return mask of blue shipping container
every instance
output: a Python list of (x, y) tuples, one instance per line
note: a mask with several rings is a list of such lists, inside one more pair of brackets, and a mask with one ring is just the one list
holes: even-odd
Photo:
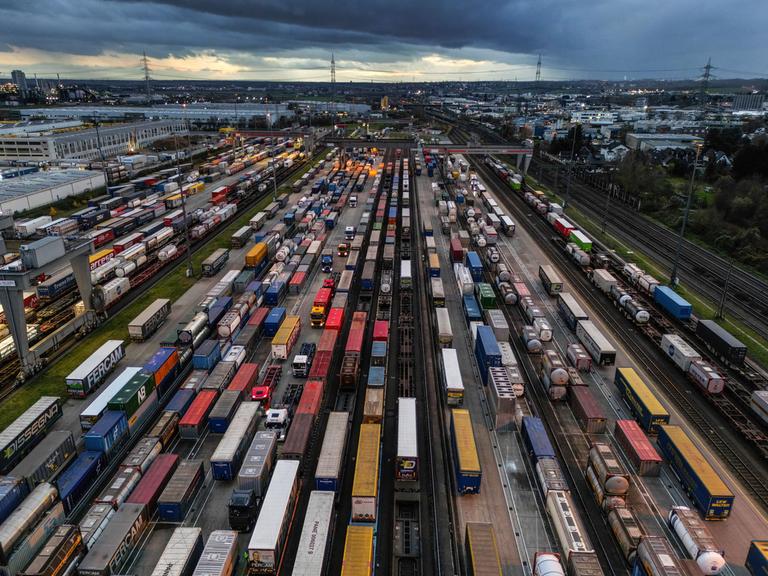
[(271, 283), (265, 294), (264, 301), (266, 305), (273, 306), (277, 306), (282, 300), (285, 294), (286, 288), (285, 282), (278, 280)]
[(692, 305), (679, 295), (671, 288), (667, 286), (657, 286), (654, 290), (654, 301), (664, 309), (669, 314), (675, 318), (683, 320), (690, 318), (692, 311)]
[(86, 450), (104, 453), (105, 455), (109, 455), (114, 450), (122, 445), (123, 441), (127, 439), (129, 432), (128, 422), (125, 413), (121, 411), (106, 410), (99, 419), (88, 431), (84, 436), (84, 443)]
[(176, 412), (181, 417), (184, 415), (195, 397), (195, 393), (194, 390), (188, 389), (180, 389), (175, 393), (166, 406), (164, 410), (167, 412)]
[(535, 459), (550, 458), (555, 458), (555, 451), (549, 439), (541, 419), (536, 417), (528, 416), (523, 416), (523, 439), (529, 454)]
[(75, 508), (87, 491), (91, 488), (92, 484), (101, 472), (104, 459), (101, 452), (87, 451), (80, 454), (76, 459), (59, 477), (56, 482), (60, 498), (68, 514)]
[(274, 307), (268, 314), (264, 322), (264, 335), (268, 337), (273, 337), (279, 329), (286, 316), (286, 309), (283, 307)]
[(463, 305), (465, 312), (465, 316), (468, 323), (474, 321), (482, 321), (482, 317), (478, 303), (474, 295), (469, 294), (463, 296)]
[(51, 284), (40, 284), (37, 288), (38, 297), (45, 298), (54, 299), (67, 290), (74, 287), (77, 284), (73, 273), (69, 273)]
[(385, 367), (381, 366), (371, 366), (369, 369), (367, 386), (378, 387), (383, 387), (385, 384)]
[(221, 360), (221, 349), (218, 340), (205, 340), (195, 351), (193, 357), (193, 368), (197, 370), (205, 370), (209, 371)]
[(473, 279), (476, 282), (481, 282), (483, 279), (483, 268), (482, 263), (479, 256), (477, 252), (473, 251), (468, 251), (466, 257), (466, 264), (470, 271)]
[(498, 343), (492, 329), (488, 325), (478, 326), (475, 348), (475, 353), (479, 366), (483, 384), (487, 384), (488, 372), (488, 367), (498, 367), (502, 366), (501, 355)]
[(0, 523), (4, 522), (22, 501), (29, 492), (28, 485), (24, 478), (0, 477)]
[(208, 324), (215, 327), (227, 311), (226, 307), (221, 304), (217, 302), (210, 307), (208, 311)]
[(751, 542), (745, 565), (749, 570), (753, 576), (758, 576), (768, 574), (768, 541), (761, 541), (755, 540)]

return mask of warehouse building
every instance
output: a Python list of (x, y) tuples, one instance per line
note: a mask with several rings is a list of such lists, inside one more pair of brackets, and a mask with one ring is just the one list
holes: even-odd
[(704, 142), (703, 138), (699, 136), (688, 134), (666, 133), (629, 133), (626, 137), (626, 146), (632, 150), (646, 150), (676, 148), (692, 148)]
[(21, 162), (41, 162), (54, 163), (68, 161), (87, 161), (100, 160), (99, 139), (104, 155), (107, 159), (145, 147), (158, 140), (170, 137), (174, 134), (187, 134), (184, 122), (180, 120), (158, 120), (111, 126), (102, 126), (99, 130), (93, 129), (56, 134), (22, 137), (4, 137), (0, 135), (0, 160), (11, 160)]
[(0, 213), (5, 215), (46, 205), (67, 197), (84, 193), (105, 186), (104, 173), (100, 171), (68, 169), (52, 171), (40, 172), (7, 180), (0, 181)]

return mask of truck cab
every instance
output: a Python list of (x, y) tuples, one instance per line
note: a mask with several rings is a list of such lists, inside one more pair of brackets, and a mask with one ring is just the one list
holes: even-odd
[(307, 378), (309, 374), (312, 364), (316, 349), (316, 344), (304, 342), (301, 347), (299, 354), (295, 355), (292, 364), (293, 377)]
[(284, 408), (273, 408), (266, 411), (265, 424), (265, 428), (268, 430), (272, 430), (278, 433), (278, 442), (284, 442), (290, 421), (288, 410)]
[(322, 287), (331, 289), (332, 295), (335, 295), (337, 285), (340, 278), (340, 273), (331, 273), (331, 275), (323, 280)]
[(354, 240), (356, 234), (356, 230), (354, 226), (346, 226), (345, 229), (345, 240), (350, 241)]
[(331, 273), (333, 268), (333, 253), (332, 249), (328, 248), (324, 249), (321, 258), (321, 266), (322, 272), (327, 273)]
[(234, 489), (231, 495), (228, 505), (228, 513), (230, 528), (239, 532), (250, 532), (254, 527), (258, 512), (258, 500), (253, 490), (248, 490)]
[(358, 197), (355, 195), (351, 195), (349, 198), (349, 204), (351, 208), (353, 208), (357, 207), (358, 201)]
[(349, 243), (343, 242), (338, 245), (337, 251), (337, 255), (340, 257), (346, 257), (349, 255), (349, 251), (350, 247)]

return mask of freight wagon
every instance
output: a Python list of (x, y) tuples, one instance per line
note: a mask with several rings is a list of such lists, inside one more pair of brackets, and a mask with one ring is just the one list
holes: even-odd
[(451, 442), (457, 493), (461, 495), (480, 493), (482, 472), (476, 446), (470, 414), (468, 410), (453, 408), (451, 412)]
[(464, 395), (464, 387), (459, 364), (457, 350), (450, 348), (444, 348), (441, 350), (442, 360), (442, 370), (441, 375), (446, 397), (446, 403), (450, 406), (459, 406), (463, 405)]
[(589, 318), (586, 312), (581, 307), (571, 293), (565, 292), (560, 292), (557, 299), (558, 309), (561, 315), (564, 319), (571, 330), (575, 330), (578, 322), (581, 320), (588, 320)]
[(65, 524), (57, 527), (51, 536), (27, 568), (20, 572), (20, 576), (59, 576), (68, 572), (76, 560), (86, 551), (78, 525)]
[(621, 446), (630, 462), (634, 465), (639, 476), (659, 476), (663, 460), (646, 436), (636, 421), (618, 419), (615, 424), (614, 431), (614, 437), (617, 443)]
[(402, 481), (419, 481), (419, 465), (417, 438), (417, 423), (416, 398), (400, 398), (398, 400), (398, 422), (396, 462), (396, 479)]
[(0, 474), (5, 474), (23, 458), (47, 433), (62, 414), (61, 400), (57, 397), (43, 396), (0, 433)]
[(0, 565), (7, 565), (13, 560), (14, 550), (19, 545), (30, 530), (56, 505), (57, 489), (51, 485), (46, 483), (40, 485), (31, 492), (8, 517), (0, 526)]
[(64, 509), (61, 503), (56, 503), (45, 513), (28, 534), (20, 533), (22, 537), (9, 554), (4, 552), (3, 564), (0, 568), (0, 573), (4, 576), (11, 576), (17, 574), (30, 563), (59, 525), (63, 523), (65, 519)]
[(146, 472), (157, 457), (161, 453), (162, 445), (156, 437), (143, 436), (124, 459), (121, 463), (121, 467), (135, 470), (142, 474)]
[(710, 320), (698, 320), (696, 327), (696, 333), (704, 342), (708, 349), (712, 352), (722, 361), (729, 365), (735, 366), (739, 366), (743, 365), (747, 352), (747, 347), (740, 341), (714, 321)]
[(323, 490), (336, 491), (340, 486), (343, 456), (345, 451), (346, 441), (349, 424), (349, 414), (345, 412), (330, 412), (328, 419), (322, 445), (315, 472), (315, 481), (314, 485), (316, 490)]
[(242, 395), (236, 391), (224, 391), (217, 399), (208, 417), (209, 428), (211, 433), (222, 434), (226, 432), (242, 399)]
[(281, 455), (285, 459), (301, 461), (306, 454), (314, 424), (314, 417), (312, 414), (304, 413), (295, 415), (291, 423)]
[(522, 420), (522, 436), (524, 445), (529, 455), (536, 461), (547, 458), (556, 459), (555, 450), (551, 443), (544, 427), (543, 421), (540, 418), (531, 416), (524, 416)]
[(79, 525), (83, 540), (87, 549), (91, 549), (108, 524), (110, 519), (115, 513), (114, 509), (110, 506), (106, 504), (94, 504), (88, 510), (83, 517)]
[(217, 397), (217, 392), (213, 390), (201, 390), (195, 398), (189, 408), (179, 422), (179, 433), (181, 438), (194, 440), (201, 436), (207, 426), (208, 415), (210, 412)]
[(691, 499), (702, 514), (705, 520), (724, 520), (730, 515), (734, 500), (733, 494), (707, 460), (681, 428), (675, 426), (663, 425), (659, 426), (658, 441), (659, 448), (667, 460)]
[(546, 292), (551, 296), (555, 296), (563, 291), (563, 283), (551, 265), (540, 265), (538, 273), (543, 286)]
[(384, 412), (385, 396), (384, 389), (368, 387), (366, 391), (363, 408), (363, 422), (368, 423), (382, 423)]
[(104, 456), (102, 452), (86, 451), (81, 453), (67, 469), (62, 472), (56, 480), (56, 485), (60, 499), (68, 515), (76, 508), (102, 471), (104, 463)]
[(132, 504), (141, 504), (146, 506), (148, 514), (152, 516), (156, 509), (158, 499), (170, 480), (177, 468), (180, 460), (179, 456), (175, 454), (166, 453), (158, 455), (143, 475), (141, 479), (125, 502)]
[(576, 326), (576, 333), (579, 340), (592, 357), (597, 364), (602, 366), (615, 364), (616, 355), (616, 349), (597, 328), (592, 321), (586, 320), (579, 320)]
[(443, 348), (452, 346), (453, 342), (453, 335), (449, 312), (447, 308), (438, 307), (435, 310), (437, 322), (438, 334), (438, 339), (439, 345)]
[(327, 554), (329, 546), (329, 536), (333, 527), (335, 493), (326, 491), (312, 490), (310, 495), (305, 514), (303, 525), (293, 566), (293, 574), (297, 576), (319, 576), (326, 573)]
[(299, 491), (299, 461), (278, 460), (255, 526), (250, 538), (247, 550), (250, 571), (254, 573), (276, 575), (281, 564), (288, 534), (294, 518), (294, 513)]
[(157, 331), (157, 330), (164, 322), (171, 312), (171, 301), (168, 299), (157, 299), (133, 320), (128, 325), (128, 331), (129, 335), (133, 341), (140, 342), (144, 341)]
[(626, 368), (622, 367), (616, 369), (614, 382), (629, 408), (645, 431), (651, 434), (657, 433), (659, 426), (669, 423), (670, 415), (654, 395), (646, 384), (633, 368)]

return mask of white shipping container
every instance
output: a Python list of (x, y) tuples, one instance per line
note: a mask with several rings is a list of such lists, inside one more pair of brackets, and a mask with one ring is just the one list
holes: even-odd
[(397, 478), (403, 480), (418, 480), (417, 414), (416, 409), (416, 399), (401, 397), (398, 401), (398, 422), (396, 472)]
[(176, 527), (153, 571), (151, 576), (183, 576), (189, 573), (197, 562), (199, 555), (203, 548), (202, 529), (195, 527)]
[(662, 349), (683, 372), (687, 372), (693, 360), (701, 360), (701, 355), (681, 337), (675, 334), (666, 334), (662, 336), (660, 345)]
[(518, 364), (511, 344), (507, 341), (497, 341), (501, 356), (502, 365), (506, 367), (514, 367)]
[(492, 329), (498, 342), (505, 342), (509, 340), (510, 331), (508, 322), (502, 310), (498, 309), (490, 309), (486, 311), (487, 320), (489, 325)]
[(599, 289), (605, 293), (609, 293), (612, 286), (617, 284), (616, 278), (608, 271), (604, 269), (595, 269), (592, 273), (592, 281)]
[(443, 308), (435, 308), (437, 320), (438, 334), (438, 341), (441, 347), (451, 347), (453, 342), (453, 335), (449, 312), (447, 308), (441, 307)]
[(315, 490), (311, 492), (304, 518), (303, 526), (293, 567), (292, 576), (322, 576), (324, 567), (328, 545), (328, 538), (332, 524), (335, 492)]
[(341, 467), (347, 436), (349, 416), (348, 412), (330, 412), (328, 419), (322, 445), (315, 472), (315, 484), (318, 488), (338, 490), (341, 473)]
[(192, 576), (229, 576), (233, 574), (234, 568), (237, 562), (237, 554), (238, 532), (227, 530), (214, 530), (209, 536), (200, 558), (194, 571)]

